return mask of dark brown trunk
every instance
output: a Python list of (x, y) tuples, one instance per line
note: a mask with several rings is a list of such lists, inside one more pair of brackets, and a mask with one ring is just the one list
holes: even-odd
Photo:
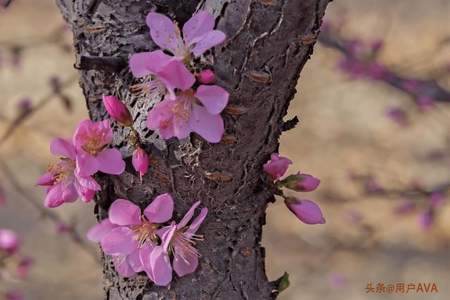
[[(176, 218), (183, 215), (194, 201), (199, 200), (209, 209), (209, 214), (199, 231), (206, 239), (197, 245), (201, 256), (199, 268), (194, 274), (175, 279), (168, 288), (153, 286), (144, 275), (131, 280), (118, 277), (107, 257), (104, 266), (106, 299), (274, 299), (277, 294), (275, 284), (268, 281), (264, 266), (264, 250), (260, 245), (267, 204), (275, 199), (269, 190), (261, 167), (278, 148), (278, 139), (284, 128), (283, 117), (294, 94), (300, 71), (312, 52), (313, 46), (328, 0), (202, 0), (102, 0), (59, 0), (58, 4), (65, 18), (72, 27), (77, 58), (76, 66), (80, 69), (81, 83), (91, 119), (98, 120), (107, 118), (101, 99), (102, 94), (118, 93), (132, 109), (136, 125), (147, 150), (153, 158), (151, 169), (141, 183), (131, 167), (130, 158), (131, 150), (125, 141), (128, 132), (115, 126), (115, 144), (127, 158), (128, 169), (121, 177), (99, 175), (104, 190), (96, 198), (96, 211), (102, 219), (113, 200), (119, 197), (127, 198), (144, 207), (159, 193), (170, 192), (176, 200)], [(227, 34), (228, 40), (211, 55), (219, 84), (231, 93), (229, 108), (223, 113), (227, 133), (221, 143), (212, 145), (193, 135), (188, 141), (171, 140), (163, 142), (145, 128), (145, 119), (151, 103), (129, 93), (128, 88), (134, 81), (126, 67), (127, 58), (131, 53), (155, 49), (145, 24), (145, 15), (153, 9), (171, 16), (181, 24), (187, 20), (197, 8), (205, 8), (215, 13), (218, 28)]]

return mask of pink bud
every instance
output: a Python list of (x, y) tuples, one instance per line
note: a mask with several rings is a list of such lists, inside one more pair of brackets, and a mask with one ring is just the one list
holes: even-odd
[(0, 249), (12, 254), (18, 250), (20, 243), (19, 239), (16, 233), (11, 230), (7, 229), (0, 229)]
[(273, 180), (277, 180), (283, 176), (292, 162), (291, 160), (285, 157), (279, 156), (279, 154), (277, 153), (272, 153), (271, 158), (267, 163), (263, 165), (263, 169)]
[(197, 76), (198, 81), (201, 83), (206, 84), (211, 84), (215, 82), (215, 74), (212, 70), (208, 69), (204, 69), (206, 70), (202, 70)]
[(107, 111), (111, 117), (120, 123), (125, 126), (130, 126), (134, 123), (133, 122), (131, 115), (125, 104), (118, 99), (117, 97), (113, 96), (103, 96), (103, 103)]
[(311, 175), (307, 174), (303, 174), (299, 173), (292, 175), (289, 176), (281, 182), (284, 186), (290, 189), (300, 192), (309, 192), (314, 190), (319, 186), (320, 182), (320, 180)]
[(133, 152), (132, 161), (133, 166), (136, 171), (139, 172), (141, 178), (142, 180), (142, 176), (146, 174), (148, 170), (149, 164), (149, 157), (147, 153), (141, 148), (137, 147), (135, 151)]
[(309, 200), (303, 199), (302, 200), (294, 198), (286, 198), (285, 203), (289, 210), (295, 214), (299, 220), (306, 224), (314, 225), (315, 224), (324, 224), (325, 220), (322, 214), (320, 207), (315, 203)]
[(406, 111), (401, 108), (397, 107), (391, 107), (386, 110), (386, 116), (399, 125), (399, 126), (404, 127), (408, 126), (409, 124), (408, 116), (406, 112)]

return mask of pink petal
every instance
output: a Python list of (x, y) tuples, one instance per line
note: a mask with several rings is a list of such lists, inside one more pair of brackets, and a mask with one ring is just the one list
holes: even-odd
[(206, 11), (200, 11), (195, 14), (184, 24), (183, 29), (183, 36), (186, 43), (190, 44), (192, 40), (199, 37), (212, 30), (213, 30), (215, 22), (213, 15)]
[(111, 223), (123, 226), (132, 225), (141, 225), (141, 211), (139, 207), (135, 204), (128, 200), (124, 199), (118, 199), (114, 201), (109, 209), (109, 219)]
[(41, 177), (40, 176), (37, 182), (37, 185), (44, 186), (49, 186), (53, 185), (55, 180), (53, 174), (49, 172), (45, 172)]
[(194, 213), (196, 208), (200, 205), (200, 203), (202, 202), (198, 201), (196, 202), (195, 202), (184, 216), (180, 222), (178, 223), (177, 228), (180, 229), (186, 226), (187, 224), (191, 219)]
[(156, 246), (150, 255), (150, 268), (152, 275), (152, 279), (156, 285), (161, 286), (167, 286), (171, 282), (172, 278), (172, 268), (168, 254), (161, 246)]
[(226, 106), (228, 104), (229, 94), (226, 90), (219, 86), (215, 85), (202, 85), (199, 86), (195, 95), (200, 101), (209, 113), (214, 115), (216, 114), (220, 114)]
[(87, 189), (97, 191), (101, 190), (101, 186), (97, 183), (95, 179), (89, 176), (85, 177), (79, 176), (76, 174), (75, 175), (76, 179), (81, 186)]
[(98, 170), (104, 173), (114, 175), (119, 175), (123, 173), (125, 169), (125, 163), (119, 150), (117, 149), (105, 149), (96, 156), (97, 162)]
[(184, 251), (180, 248), (179, 247), (175, 247), (173, 263), (173, 268), (176, 273), (179, 277), (181, 277), (194, 272), (198, 266), (198, 257), (196, 253), (193, 253), (189, 251)]
[(135, 272), (139, 272), (144, 271), (144, 268), (141, 262), (140, 257), (140, 249), (137, 249), (137, 250), (130, 254), (127, 258), (128, 263), (133, 270)]
[(50, 146), (50, 150), (53, 155), (65, 157), (73, 159), (75, 159), (76, 151), (75, 153), (75, 148), (72, 143), (71, 141), (64, 139), (60, 138), (56, 138), (54, 139), (53, 139)]
[(191, 236), (196, 233), (198, 229), (205, 219), (208, 212), (208, 209), (206, 208), (202, 208), (201, 212), (199, 214), (193, 221), (186, 232), (187, 237), (188, 236)]
[(105, 236), (110, 232), (117, 227), (118, 227), (118, 225), (111, 223), (109, 219), (104, 219), (99, 223), (93, 226), (87, 233), (86, 237), (91, 241), (96, 242), (100, 242), (103, 238)]
[(127, 257), (123, 255), (112, 256), (113, 263), (118, 274), (122, 277), (131, 277), (135, 275), (136, 273), (133, 269), (128, 262)]
[(197, 57), (201, 55), (208, 50), (217, 45), (222, 43), (225, 40), (226, 36), (223, 32), (217, 30), (213, 30), (208, 32), (201, 37), (198, 38), (198, 42), (195, 43), (195, 45), (192, 50), (192, 53)]
[(155, 223), (163, 223), (167, 221), (172, 217), (174, 205), (173, 200), (170, 194), (166, 193), (156, 197), (146, 208), (144, 211), (144, 215), (147, 217), (150, 222)]
[(130, 254), (136, 250), (138, 245), (137, 241), (134, 238), (134, 232), (127, 227), (122, 226), (114, 229), (104, 236), (101, 242), (101, 246), (103, 250), (106, 254), (113, 255), (126, 255)]
[(174, 136), (173, 123), (173, 116), (172, 109), (175, 105), (175, 101), (167, 100), (163, 100), (157, 104), (149, 111), (147, 119), (147, 125), (149, 129), (154, 130), (158, 130), (160, 137), (164, 139), (168, 139)]
[(74, 185), (70, 185), (73, 187), (68, 187), (63, 184), (65, 183), (60, 183), (56, 185), (55, 185), (49, 189), (44, 202), (44, 206), (51, 208), (57, 207), (61, 205), (66, 202), (71, 202), (75, 201), (78, 197), (78, 195), (76, 191), (73, 186)]
[(173, 59), (163, 67), (157, 74), (158, 78), (162, 81), (168, 90), (172, 90), (176, 88), (183, 90), (189, 89), (195, 83), (195, 78), (193, 74), (189, 71), (181, 60), (177, 59)]
[(67, 203), (70, 202), (74, 202), (78, 197), (79, 196), (77, 191), (73, 183), (68, 183), (70, 184), (63, 184), (62, 189), (62, 197), (63, 201)]
[(173, 131), (175, 136), (179, 139), (184, 139), (188, 137), (191, 132), (192, 131), (190, 127), (189, 120), (187, 122), (185, 118), (174, 115), (173, 122)]
[(137, 53), (132, 55), (129, 60), (129, 66), (132, 73), (134, 77), (142, 77), (150, 74), (154, 74), (157, 72), (173, 58), (160, 50), (156, 51)]
[(183, 45), (179, 31), (176, 25), (167, 16), (157, 13), (152, 12), (147, 15), (146, 22), (150, 29), (150, 34), (154, 42), (160, 47), (171, 51), (175, 55)]
[(190, 126), (192, 130), (197, 133), (206, 140), (211, 143), (216, 143), (220, 142), (224, 132), (224, 125), (222, 117), (219, 115), (211, 115), (205, 108), (198, 105), (194, 104), (190, 121)]
[(77, 153), (76, 160), (76, 174), (83, 177), (90, 176), (94, 174), (98, 171), (98, 165), (96, 157), (93, 156), (87, 153), (82, 150), (81, 150)]

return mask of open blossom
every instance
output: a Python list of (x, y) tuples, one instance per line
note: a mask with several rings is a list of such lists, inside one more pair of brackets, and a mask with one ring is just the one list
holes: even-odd
[(140, 173), (140, 178), (148, 172), (149, 164), (149, 157), (147, 153), (141, 147), (137, 147), (134, 151), (132, 157), (132, 164), (135, 170)]
[(317, 204), (312, 201), (304, 199), (302, 200), (290, 197), (285, 199), (285, 203), (289, 210), (296, 215), (299, 220), (306, 224), (314, 225), (315, 224), (324, 224), (325, 220), (323, 216), (320, 208)]
[(280, 156), (278, 153), (273, 153), (270, 160), (265, 164), (264, 163), (263, 169), (273, 180), (277, 180), (281, 178), (285, 173), (292, 162), (291, 160), (285, 157)]
[(179, 94), (174, 101), (166, 99), (156, 105), (152, 109), (148, 115), (147, 124), (150, 129), (159, 131), (159, 135), (164, 139), (168, 139), (175, 136), (179, 139), (187, 138), (191, 132), (195, 132), (209, 142), (214, 143), (220, 142), (224, 132), (224, 125), (223, 120), (220, 114), (226, 106), (228, 102), (229, 96), (228, 92), (216, 85), (200, 85), (195, 93), (191, 90)]
[(300, 192), (308, 192), (313, 191), (318, 187), (320, 183), (319, 179), (311, 175), (298, 172), (299, 173), (295, 174), (289, 176), (282, 181), (283, 185), (284, 186), (290, 189)]
[(157, 231), (159, 224), (169, 221), (172, 216), (174, 206), (172, 197), (168, 194), (163, 194), (156, 197), (145, 209), (142, 214), (140, 208), (135, 204), (128, 200), (124, 199), (118, 199), (114, 201), (109, 210), (109, 217), (89, 230), (87, 236), (89, 240), (99, 242), (102, 248), (105, 253), (112, 256), (117, 272), (124, 277), (130, 277), (143, 270), (140, 258), (140, 252), (144, 250), (146, 254), (156, 245), (157, 239)]
[(159, 50), (155, 50), (157, 51), (137, 53), (132, 55), (129, 60), (129, 66), (133, 76), (138, 78), (153, 75), (152, 80), (146, 82), (141, 85), (143, 90), (149, 97), (165, 95), (167, 91), (170, 99), (175, 99), (175, 89), (179, 89), (183, 91), (190, 89), (195, 81), (195, 77), (185, 66), (181, 58), (170, 56)]
[[(201, 204), (198, 200), (188, 211), (183, 218), (178, 224), (172, 223), (171, 225), (158, 230), (158, 234), (161, 238), (162, 242), (160, 246), (156, 246), (150, 251), (145, 251), (141, 252), (141, 261), (145, 270), (148, 275), (157, 285), (166, 286), (172, 281), (172, 267), (176, 274), (181, 277), (187, 275), (195, 271), (198, 265), (198, 260), (199, 254), (195, 246), (195, 240), (202, 240), (201, 236), (196, 235), (197, 230), (204, 220), (208, 212), (207, 208), (202, 208), (198, 216), (188, 225), (192, 218), (196, 208)], [(173, 262), (170, 261), (169, 254), (173, 254)]]
[(125, 170), (125, 163), (122, 158), (120, 151), (116, 149), (108, 148), (106, 147), (112, 142), (113, 134), (108, 120), (96, 122), (89, 120), (84, 120), (79, 123), (73, 137), (73, 143), (76, 148), (76, 163), (77, 171), (80, 176), (88, 176), (92, 175), (98, 171), (109, 174), (116, 175), (120, 175)]
[(224, 33), (218, 30), (214, 30), (215, 21), (213, 15), (205, 11), (199, 11), (190, 18), (184, 25), (182, 31), (182, 35), (176, 23), (166, 16), (161, 14), (152, 12), (147, 15), (146, 22), (150, 29), (150, 34), (154, 42), (161, 48), (169, 51), (175, 56), (188, 61), (192, 53), (196, 58), (208, 50), (224, 41), (226, 37)]
[(75, 148), (71, 142), (67, 140), (59, 138), (55, 138), (51, 143), (50, 149), (52, 154), (60, 157), (60, 160), (55, 164), (49, 167), (48, 171), (43, 174), (38, 180), (37, 184), (41, 186), (47, 187), (47, 193), (45, 199), (44, 205), (51, 208), (56, 207), (64, 203), (74, 202), (77, 198), (81, 198), (83, 201), (87, 202), (91, 201), (94, 196), (95, 192), (101, 189), (99, 184), (90, 176), (81, 176), (76, 170), (76, 152)]
[(105, 96), (104, 94), (103, 99), (103, 103), (109, 115), (114, 119), (120, 123), (125, 126), (131, 126), (133, 122), (131, 115), (128, 109), (124, 103), (119, 100), (116, 96)]
[(1, 229), (0, 227), (0, 250), (5, 251), (10, 254), (14, 253), (19, 249), (20, 243), (19, 237), (17, 235), (14, 231), (7, 229)]

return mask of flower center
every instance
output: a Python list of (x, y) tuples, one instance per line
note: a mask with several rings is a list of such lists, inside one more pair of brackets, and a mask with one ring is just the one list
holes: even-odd
[(66, 158), (62, 158), (59, 162), (52, 165), (48, 168), (48, 171), (53, 175), (53, 179), (55, 183), (64, 182), (66, 181), (73, 176), (73, 172), (74, 172), (76, 166), (74, 161), (70, 159)]
[(200, 256), (199, 252), (195, 247), (195, 241), (203, 241), (203, 235), (197, 235), (193, 234), (191, 235), (187, 235), (184, 230), (176, 230), (172, 238), (173, 243), (171, 243), (169, 247), (172, 253), (176, 247), (177, 251), (177, 254), (181, 256), (187, 263), (188, 261), (187, 256), (191, 255), (194, 256)]
[(86, 143), (82, 146), (83, 150), (92, 155), (95, 156), (104, 149), (106, 145), (100, 141), (102, 139), (94, 137), (89, 137)]
[(140, 247), (141, 246), (143, 245), (147, 242), (151, 242), (153, 243), (157, 242), (157, 236), (156, 232), (159, 226), (148, 221), (145, 217), (141, 217), (143, 222), (139, 225), (133, 226), (130, 228), (134, 231), (135, 235), (135, 238), (138, 242)]

